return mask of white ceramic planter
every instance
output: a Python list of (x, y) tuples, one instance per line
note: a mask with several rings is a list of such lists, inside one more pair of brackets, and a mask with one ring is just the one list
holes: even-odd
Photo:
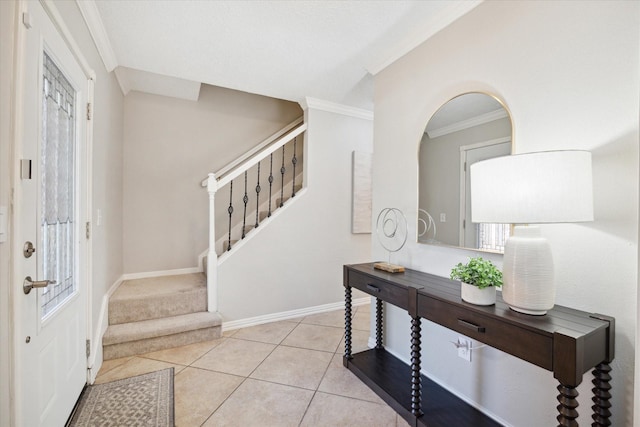
[(491, 305), (495, 304), (496, 300), (496, 288), (492, 286), (480, 289), (476, 286), (461, 282), (461, 295), (463, 300), (469, 303), (477, 305)]

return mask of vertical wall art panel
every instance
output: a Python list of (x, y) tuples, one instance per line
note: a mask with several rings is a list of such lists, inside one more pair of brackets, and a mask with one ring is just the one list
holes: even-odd
[(352, 184), (352, 233), (371, 233), (372, 199), (372, 153), (354, 151), (352, 159), (352, 169), (353, 173)]

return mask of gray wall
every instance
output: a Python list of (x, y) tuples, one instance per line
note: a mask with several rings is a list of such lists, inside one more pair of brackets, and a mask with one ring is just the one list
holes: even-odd
[[(417, 167), (413, 168), (420, 139), (428, 118), (449, 98), (470, 91), (485, 91), (503, 98), (513, 117), (515, 151), (526, 152), (560, 149), (587, 149), (593, 153), (595, 222), (583, 224), (557, 224), (540, 226), (550, 243), (556, 268), (557, 304), (616, 316), (616, 358), (613, 364), (613, 426), (632, 426), (634, 355), (637, 323), (638, 225), (638, 149), (640, 21), (640, 2), (549, 2), (521, 1), (517, 2), (485, 2), (375, 76), (374, 173), (374, 212), (385, 206), (397, 206), (410, 215), (417, 215)], [(425, 320), (423, 330), (423, 369), (449, 388), (472, 401), (507, 424), (525, 427), (556, 424), (556, 383), (551, 373), (486, 346), (474, 352), (471, 364), (457, 357), (451, 342), (459, 335)], [(458, 249), (415, 244), (415, 234), (400, 255), (398, 264), (447, 277), (452, 267), (475, 253)], [(392, 309), (387, 311), (386, 347), (409, 361), (409, 325), (407, 313)], [(587, 373), (579, 389), (580, 423), (589, 424), (591, 375)], [(373, 241), (374, 258), (381, 258), (385, 252)], [(501, 266), (502, 256), (489, 256)]]
[(202, 84), (199, 100), (195, 102), (131, 91), (125, 98), (124, 199), (123, 213), (124, 223), (124, 273), (136, 273), (195, 267), (200, 254), (208, 247), (208, 194), (199, 184), (211, 172), (215, 172), (302, 114), (299, 104)]
[[(511, 136), (511, 126), (509, 118), (503, 118), (495, 121), (430, 139), (427, 134), (423, 134), (419, 147), (419, 207), (426, 210), (431, 214), (436, 224), (437, 234), (436, 239), (446, 245), (459, 246), (460, 205), (460, 147), (491, 140)], [(446, 222), (440, 222), (439, 213), (446, 213)]]

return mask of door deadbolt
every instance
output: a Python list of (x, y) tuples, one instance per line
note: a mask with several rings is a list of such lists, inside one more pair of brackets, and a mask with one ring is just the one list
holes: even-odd
[(25, 258), (30, 258), (36, 250), (36, 248), (34, 247), (32, 242), (28, 241), (24, 243), (23, 250), (23, 254)]

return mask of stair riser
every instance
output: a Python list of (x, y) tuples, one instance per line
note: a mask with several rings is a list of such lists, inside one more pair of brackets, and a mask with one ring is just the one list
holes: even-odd
[(103, 346), (103, 360), (107, 360), (147, 353), (161, 350), (220, 338), (222, 334), (221, 326), (205, 328), (175, 334), (128, 342)]
[(168, 295), (152, 296), (127, 300), (111, 301), (109, 305), (109, 325), (113, 325), (152, 319), (175, 316), (185, 314), (198, 312), (207, 310), (207, 293), (206, 288), (202, 288)]

